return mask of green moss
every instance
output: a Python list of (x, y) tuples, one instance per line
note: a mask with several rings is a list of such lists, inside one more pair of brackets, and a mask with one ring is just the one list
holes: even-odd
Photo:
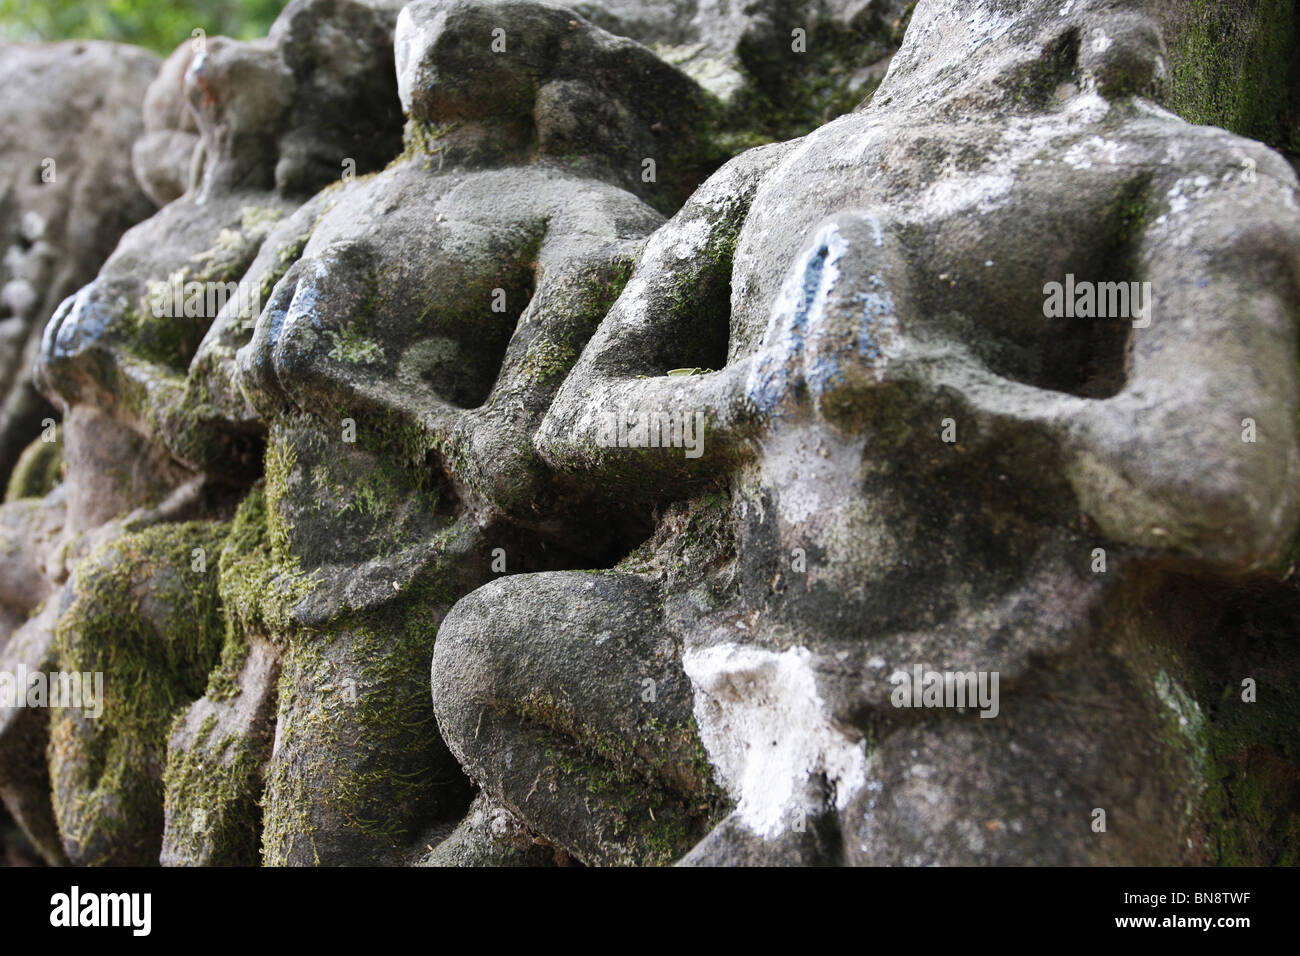
[(391, 555), (430, 538), (444, 524), (439, 507), (443, 490), (438, 475), (418, 448), (431, 446), (418, 428), (383, 430), (392, 417), (357, 415), (355, 445), (327, 438), (328, 430), (339, 428), (306, 416), (278, 423), (272, 430), (267, 459), (276, 469), (285, 468), (285, 477), (276, 481), (293, 493), (273, 492), (268, 474), (268, 500), (277, 548), (309, 565), (334, 562), (340, 546), (340, 529), (345, 527), (345, 545), (349, 561)]
[(5, 503), (25, 498), (42, 498), (63, 479), (63, 450), (61, 424), (54, 428), (53, 441), (46, 441), (41, 436), (28, 445), (21, 454), (10, 475), (4, 498)]
[(523, 373), (539, 385), (558, 385), (560, 379), (570, 371), (588, 340), (624, 289), (633, 269), (633, 261), (620, 259), (596, 268), (574, 280), (569, 288), (558, 293), (559, 299), (552, 311), (559, 315), (561, 308), (568, 318), (563, 327), (553, 331), (550, 338), (531, 347), (523, 366)]
[(669, 297), (668, 308), (674, 327), (689, 337), (682, 345), (682, 358), (702, 360), (702, 367), (711, 364), (722, 364), (718, 359), (725, 357), (726, 344), (729, 333), (731, 266), (744, 217), (740, 215), (729, 215), (722, 220), (712, 232), (700, 258), (680, 273)]
[(203, 283), (235, 281), (245, 273), (258, 247), (260, 236), (248, 235), (237, 229), (223, 228), (219, 232), (213, 246), (190, 257), (189, 279)]
[[(312, 228), (295, 237), (279, 244), (276, 249), (275, 265), (264, 274), (259, 283), (258, 300), (264, 306), (270, 299), (275, 286), (294, 263), (299, 260), (314, 230), (314, 223)], [(257, 316), (240, 315), (241, 321), (256, 321)]]
[(1253, 703), (1242, 701), (1240, 685), (1225, 686), (1207, 737), (1207, 759), (1205, 813), (1208, 823), (1208, 849), (1212, 861), (1222, 865), (1300, 865), (1300, 703), (1284, 684), (1261, 677), (1257, 700)]
[(1169, 78), (1161, 94), (1163, 104), (1195, 124), (1219, 126), (1294, 154), (1300, 153), (1300, 25), (1293, 0), (1165, 0), (1166, 36), (1170, 52)]
[[(257, 606), (261, 625), (272, 628), (284, 647), (278, 731), (293, 755), (269, 767), (262, 856), (270, 864), (287, 862), (305, 849), (316, 854), (321, 814), (364, 837), (378, 861), (414, 836), (408, 829), (432, 818), (434, 809), (468, 794), (464, 780), (440, 748), (428, 687), (428, 663), (440, 618), (456, 595), (449, 583), (460, 576), (456, 568), (436, 565), (417, 572), (387, 604), (356, 609), (344, 606), (329, 623), (303, 628), (265, 618), (286, 615), (292, 605)], [(268, 590), (259, 579), (278, 576), (302, 582), (291, 555), (292, 547), (316, 548), (312, 535), (329, 535), (346, 519), (354, 540), (364, 537), (386, 552), (402, 548), (408, 535), (422, 528), (419, 540), (429, 540), (428, 518), (437, 510), (437, 492), (417, 488), (410, 476), (416, 469), (404, 452), (368, 455), (365, 449), (340, 450), (321, 436), (316, 420), (305, 417), (275, 425), (267, 449), (265, 506), (259, 522), (255, 496), (236, 517), (231, 537), (236, 540), (246, 523), (256, 532), (240, 552), (251, 552), (257, 573), (238, 575), (251, 586), (250, 601)], [(376, 442), (374, 427), (358, 421), (358, 438)], [(442, 550), (454, 554), (454, 532), (445, 530), (446, 541)], [(406, 449), (419, 436), (403, 436)]]
[(391, 484), (396, 484), (402, 479), (417, 491), (431, 491), (433, 486), (428, 457), (436, 442), (424, 429), (391, 415), (382, 414), (367, 417), (364, 424), (358, 421), (358, 444), (394, 470), (388, 473)]
[[(140, 359), (159, 364), (177, 372), (183, 372), (196, 351), (212, 319), (206, 313), (206, 294), (204, 300), (203, 315), (187, 318), (184, 314), (184, 301), (174, 304), (171, 315), (154, 313), (168, 311), (159, 297), (170, 295), (171, 279), (164, 282), (150, 284), (150, 291), (143, 301), (126, 305), (121, 314), (121, 330), (127, 350)], [(182, 273), (181, 282), (196, 281)]]
[[(428, 689), (428, 667), (438, 626), (453, 597), (447, 582), (453, 571), (441, 566), (429, 569), (405, 587), (400, 597), (382, 608), (347, 612), (327, 627), (292, 637), (281, 679), (280, 735), (295, 742), (294, 759), (271, 765), (267, 789), (277, 795), (266, 806), (263, 856), (270, 866), (288, 861), (290, 849), (302, 838), (314, 845), (317, 826), (313, 813), (324, 810), (341, 819), (344, 826), (369, 839), (378, 860), (404, 847), (416, 834), (411, 828), (469, 803), (469, 786), (442, 749)], [(307, 701), (295, 699), (301, 686), (319, 687), (324, 693)]]
[(265, 460), (266, 526), (271, 552), (277, 560), (286, 560), (289, 555), (289, 529), (284, 517), (282, 506), (288, 497), (290, 481), (296, 461), (296, 455), (290, 442), (274, 436), (268, 444)]
[[(137, 357), (183, 373), (218, 313), (231, 296), (238, 296), (238, 283), (248, 270), (266, 234), (282, 216), (282, 211), (274, 207), (250, 206), (241, 210), (239, 228), (221, 228), (211, 247), (190, 257), (188, 264), (162, 279), (148, 279), (145, 294), (124, 304), (121, 323), (124, 346)], [(201, 306), (195, 310), (189, 294), (196, 289), (185, 289), (187, 283), (200, 283)], [(186, 315), (186, 303), (199, 315)], [(271, 291), (264, 286), (260, 290), (264, 297)], [(181, 301), (176, 301), (178, 288)]]
[(65, 841), (74, 844), (89, 862), (145, 863), (157, 861), (163, 809), (161, 768), (169, 726), (177, 713), (202, 694), (222, 643), (223, 624), (215, 572), (192, 570), (195, 548), (215, 556), (229, 527), (224, 524), (197, 522), (162, 526), (124, 536), (104, 546), (77, 566), (73, 601), (59, 618), (55, 638), (60, 670), (103, 674), (104, 710), (99, 720), (83, 720), (71, 711), (56, 711), (51, 726), (52, 765), (61, 768), (63, 785), (54, 788), (55, 809)]
[(408, 829), (413, 819), (420, 819), (419, 807), (436, 804), (441, 790), (461, 787), (461, 780), (441, 774), (430, 754), (430, 743), (439, 739), (428, 687), (428, 667), (438, 626), (432, 611), (449, 607), (451, 600), (436, 589), (417, 586), (414, 594), (407, 593), (395, 609), (381, 615), (369, 615), (375, 626), (353, 624), (346, 629), (350, 645), (349, 659), (360, 663), (356, 701), (349, 706), (349, 720), (370, 756), (363, 768), (350, 768), (332, 778), (328, 799), (341, 810), (347, 825), (396, 849), (414, 836)]
[(724, 816), (728, 801), (716, 784), (693, 718), (675, 726), (653, 718), (642, 721), (633, 734), (611, 733), (590, 726), (570, 704), (540, 692), (519, 700), (493, 701), (494, 709), (519, 721), (547, 742), (545, 755), (566, 786), (587, 794), (582, 801), (591, 813), (606, 817), (612, 830), (605, 837), (621, 863), (641, 865), (667, 865), (679, 858)]
[(549, 341), (540, 344), (530, 351), (524, 365), (524, 373), (537, 382), (544, 384), (559, 378), (566, 374), (577, 360), (579, 351), (570, 344)]
[[(1203, 773), (1195, 782), (1200, 792), (1200, 822), (1205, 859), (1210, 865), (1300, 865), (1300, 698), (1292, 691), (1300, 679), (1300, 653), (1295, 644), (1295, 622), (1300, 614), (1300, 589), (1293, 583), (1271, 583), (1258, 579), (1251, 587), (1230, 589), (1211, 640), (1203, 645), (1179, 646), (1179, 652), (1198, 654), (1183, 683), (1193, 690), (1206, 719), (1200, 735)], [(1253, 700), (1244, 699), (1246, 678), (1255, 681)]]
[[(219, 700), (229, 696), (246, 654), (246, 636), (251, 632), (273, 641), (293, 629), (291, 611), (317, 587), (317, 580), (302, 570), (298, 563), (287, 554), (287, 547), (274, 548), (272, 527), (283, 524), (273, 520), (265, 489), (254, 487), (239, 507), (219, 556), (219, 586), (227, 621), (220, 667), (214, 674), (209, 694)], [(288, 534), (281, 526), (279, 532), (283, 536)]]
[[(173, 849), (189, 860), (202, 860), (205, 865), (250, 866), (258, 864), (261, 825), (260, 794), (261, 787), (260, 770), (264, 754), (248, 749), (246, 741), (235, 735), (226, 736), (214, 747), (209, 747), (207, 739), (215, 723), (215, 717), (209, 717), (192, 747), (170, 751), (164, 778), (164, 802), (167, 815), (173, 822)], [(183, 715), (178, 715), (177, 724), (183, 721)]]
[(240, 230), (246, 233), (253, 234), (269, 232), (283, 217), (283, 210), (273, 206), (260, 206), (254, 205), (241, 209)]
[(431, 125), (415, 119), (408, 119), (404, 128), (404, 150), (390, 163), (390, 167), (417, 159), (422, 159), (426, 169), (431, 168), (435, 160), (439, 159), (448, 149), (447, 138), (461, 126), (456, 122), (439, 125)]
[(341, 334), (332, 330), (327, 332), (334, 344), (328, 355), (332, 360), (353, 364), (373, 364), (384, 357), (384, 350), (379, 344), (365, 334), (364, 325), (359, 322), (352, 322), (345, 327)]

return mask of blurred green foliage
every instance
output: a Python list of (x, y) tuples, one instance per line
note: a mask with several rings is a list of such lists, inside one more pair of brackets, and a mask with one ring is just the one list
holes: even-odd
[(34, 42), (68, 39), (106, 39), (142, 45), (165, 55), (190, 38), (195, 29), (203, 29), (208, 36), (222, 35), (243, 39), (251, 39), (265, 35), (268, 27), (288, 0), (0, 0), (0, 39)]

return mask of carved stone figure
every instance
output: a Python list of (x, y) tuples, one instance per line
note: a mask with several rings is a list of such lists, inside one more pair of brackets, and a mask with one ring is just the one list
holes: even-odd
[[(537, 449), (554, 468), (626, 505), (693, 496), (663, 519), (662, 535), (610, 573), (563, 572), (502, 579), (462, 599), (444, 621), (434, 653), (432, 691), (442, 734), (475, 781), (532, 829), (587, 862), (649, 862), (687, 854), (690, 863), (1178, 863), (1209, 859), (1230, 819), (1215, 814), (1232, 772), (1214, 764), (1230, 748), (1268, 746), (1243, 728), (1242, 663), (1276, 657), (1277, 626), (1249, 625), (1296, 603), (1281, 586), (1297, 526), (1295, 329), (1300, 225), (1294, 170), (1275, 152), (1219, 129), (1190, 126), (1145, 98), (1165, 66), (1157, 4), (1042, 1), (1015, 6), (922, 0), (888, 76), (869, 105), (797, 141), (748, 151), (721, 169), (647, 245), (634, 274), (558, 394), (537, 436)], [(717, 817), (687, 731), (691, 720), (734, 810), (691, 850), (691, 834)], [(928, 672), (971, 675), (969, 707), (953, 709), (954, 693), (923, 694)], [(702, 414), (702, 455), (680, 439)]]
[[(566, 11), (523, 2), (480, 3), (436, 1), (408, 5), (399, 19), (395, 41), (399, 87), (408, 119), (408, 152), (384, 172), (344, 189), (319, 221), (300, 258), (279, 282), (238, 362), (242, 390), (273, 426), (268, 461), (283, 462), (280, 480), (268, 480), (268, 515), (285, 528), (277, 558), (303, 574), (303, 595), (293, 608), (266, 799), (264, 846), (268, 861), (302, 863), (392, 858), (393, 844), (422, 849), (425, 830), (465, 812), (466, 782), (437, 735), (427, 703), (427, 665), (440, 616), (456, 598), (501, 572), (570, 565), (601, 551), (602, 532), (563, 523), (565, 490), (555, 487), (529, 440), (561, 381), (625, 281), (644, 238), (663, 220), (641, 197), (664, 205), (696, 175), (696, 129), (704, 99), (692, 82), (630, 41), (611, 36)], [(643, 157), (655, 161), (656, 176), (642, 180)], [(631, 143), (621, 167), (606, 158)]]
[(31, 385), (30, 374), (45, 323), (61, 301), (93, 277), (125, 230), (151, 214), (154, 207), (132, 176), (129, 151), (141, 128), (140, 101), (159, 67), (156, 55), (128, 45), (97, 41), (28, 46), (0, 43), (0, 157), (0, 241), (4, 249), (0, 264), (0, 480), (7, 480), (25, 446), (38, 437), (42, 421), (54, 412)]
[[(220, 549), (235, 505), (261, 466), (261, 426), (231, 384), (234, 350), (249, 334), (256, 294), (286, 269), (313, 217), (294, 211), (350, 157), (365, 173), (398, 147), (400, 124), (390, 63), (394, 14), (344, 0), (296, 0), (280, 16), (267, 39), (252, 43), (195, 38), (181, 90), (171, 68), (158, 78), (149, 101), (166, 114), (160, 103), (184, 97), (199, 129), (197, 186), (125, 235), (94, 281), (63, 303), (46, 328), (36, 371), (39, 382), (63, 413), (62, 442), (68, 481), (40, 506), (62, 533), (42, 551), (44, 535), (23, 544), (27, 562), (46, 571), (45, 611), (28, 621), (3, 650), (12, 670), (104, 673), (104, 714), (93, 720), (75, 708), (6, 711), (0, 746), (5, 758), (5, 803), (28, 817), (46, 856), (78, 863), (140, 863), (157, 861), (163, 821), (163, 776), (168, 728), (178, 706), (201, 696), (222, 651), (224, 628), (217, 580)], [(46, 723), (50, 726), (49, 777), (32, 766), (45, 751)], [(340, 116), (339, 125), (321, 125), (322, 111)], [(56, 822), (60, 847), (50, 845)]]
[[(293, 0), (262, 41), (187, 36), (143, 96), (143, 124), (122, 122), (110, 193), (166, 204), (81, 272), (50, 272), (55, 216), (9, 224), (0, 342), (39, 320), (33, 296), (70, 293), (32, 349), (37, 383), (63, 416), (21, 454), (0, 417), (0, 470), (17, 461), (0, 517), (0, 800), (48, 862), (187, 865), (1026, 864), (1293, 863), (1300, 790), (1291, 689), (1300, 678), (1296, 320), (1300, 312), (1300, 183), (1285, 157), (1220, 125), (1287, 150), (1298, 122), (1292, 20), (1264, 23), (1277, 4), (1177, 4), (1164, 0), (760, 0), (756, 3), (478, 0)], [(55, 674), (30, 706), (7, 706), (14, 674)], [(11, 349), (0, 375), (10, 396), (24, 387)], [(128, 162), (145, 196), (116, 181)]]

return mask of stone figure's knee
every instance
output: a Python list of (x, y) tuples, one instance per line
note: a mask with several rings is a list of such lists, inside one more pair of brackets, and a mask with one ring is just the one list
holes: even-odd
[[(266, 43), (243, 43), (219, 36), (201, 41), (185, 72), (185, 97), (197, 121), (204, 155), (203, 189), (274, 188), (284, 193), (310, 194), (340, 174), (342, 158), (353, 158), (358, 173), (377, 169), (400, 149), (401, 116), (394, 101), (391, 62), (392, 12), (349, 0), (294, 0), (277, 21)], [(320, 123), (322, 114), (332, 117), (330, 123)]]
[[(640, 710), (674, 721), (689, 716), (690, 692), (673, 642), (663, 631), (652, 587), (634, 576), (598, 575), (580, 572), (546, 572), (501, 578), (461, 598), (442, 623), (433, 655), (432, 686), (435, 713), (453, 750), (485, 720), (493, 718), (568, 725), (568, 713), (582, 726), (632, 727)], [(606, 692), (612, 686), (622, 689), (615, 699)], [(517, 713), (521, 700), (533, 710)]]
[(443, 620), (438, 633), (431, 664), (431, 685), (435, 712), (445, 739), (458, 741), (467, 727), (471, 730), (481, 710), (490, 704), (502, 682), (512, 640), (526, 640), (504, 611), (517, 588), (511, 578), (503, 578), (483, 586), (458, 601)]

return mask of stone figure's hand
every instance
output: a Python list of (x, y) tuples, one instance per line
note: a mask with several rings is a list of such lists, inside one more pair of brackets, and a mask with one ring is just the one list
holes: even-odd
[[(720, 474), (726, 463), (746, 456), (755, 420), (744, 390), (750, 358), (733, 344), (750, 338), (731, 314), (733, 262), (737, 238), (758, 185), (789, 147), (782, 145), (749, 150), (721, 168), (670, 221), (651, 237), (627, 286), (598, 329), (560, 391), (539, 432), (539, 446), (545, 459), (561, 472), (599, 476), (615, 495), (629, 494), (644, 501)], [(690, 370), (696, 374), (670, 374)]]

